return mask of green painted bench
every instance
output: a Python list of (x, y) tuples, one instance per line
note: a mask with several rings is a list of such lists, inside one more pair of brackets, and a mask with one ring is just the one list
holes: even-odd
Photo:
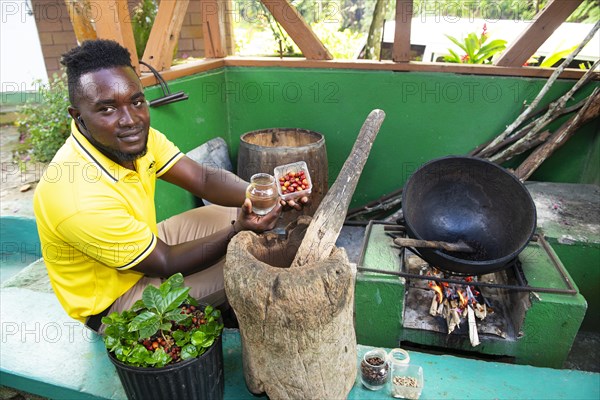
[[(125, 399), (125, 394), (116, 372), (107, 356), (101, 339), (65, 314), (51, 290), (34, 279), (22, 279), (19, 287), (16, 280), (5, 282), (0, 290), (0, 308), (1, 316), (0, 385), (10, 387), (54, 399)], [(464, 399), (600, 399), (600, 374), (569, 370), (563, 370), (497, 363), (449, 356), (411, 352), (411, 361), (422, 366), (424, 370), (425, 384), (421, 399), (459, 398)], [(237, 330), (228, 329), (224, 331), (225, 399), (257, 399), (245, 387), (243, 373), (240, 336)], [(391, 398), (389, 390), (371, 391), (363, 387), (357, 379), (348, 399), (382, 399)], [(43, 274), (43, 263), (35, 263), (22, 272), (28, 275)], [(372, 348), (358, 345), (358, 363), (364, 352)]]

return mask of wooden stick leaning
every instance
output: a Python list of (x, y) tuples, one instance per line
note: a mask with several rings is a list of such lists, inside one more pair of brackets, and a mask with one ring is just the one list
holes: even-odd
[(291, 268), (299, 267), (326, 259), (334, 247), (344, 222), (348, 207), (373, 143), (377, 135), (385, 117), (384, 111), (376, 109), (370, 113), (361, 128), (355, 143), (336, 180), (318, 207), (292, 263)]
[[(472, 151), (469, 155), (488, 159), (509, 146), (510, 146), (527, 135), (536, 125), (538, 119), (536, 119), (520, 129), (514, 134), (506, 138), (495, 146), (490, 148), (484, 152), (480, 151), (491, 142), (485, 143)], [(543, 125), (539, 127), (540, 129), (555, 121), (557, 119), (565, 115), (578, 111), (586, 103), (587, 99), (583, 99), (578, 103), (554, 112), (550, 117)], [(510, 159), (513, 155), (507, 152), (503, 156), (502, 160), (498, 160), (497, 163), (501, 163)], [(542, 142), (546, 140), (549, 135), (545, 135), (543, 131), (537, 136), (541, 136)], [(549, 108), (547, 105), (539, 114), (545, 114)]]
[[(552, 103), (544, 116), (537, 120), (534, 127), (523, 137), (511, 146), (496, 154), (490, 157), (489, 160), (499, 164), (507, 160), (506, 155), (509, 154), (513, 156), (521, 153), (514, 149), (518, 149), (528, 142), (542, 129), (552, 120), (552, 115), (557, 112), (561, 111), (565, 106), (567, 101), (570, 100), (577, 90), (590, 80), (594, 71), (600, 64), (600, 59), (594, 63), (594, 64), (568, 92), (562, 96), (556, 101)], [(525, 149), (520, 152), (526, 151)]]
[(524, 122), (536, 108), (539, 103), (559, 76), (591, 39), (600, 27), (600, 22), (597, 22), (588, 34), (575, 50), (571, 53), (559, 67), (555, 70), (534, 100), (516, 120), (512, 123), (485, 148), (481, 151), (483, 152), (492, 147), (493, 147), (503, 140), (508, 136)]
[(548, 141), (536, 149), (516, 170), (515, 174), (519, 179), (523, 181), (529, 178), (534, 171), (558, 148), (564, 144), (574, 133), (581, 126), (600, 116), (600, 89), (596, 88), (593, 93), (589, 96), (588, 101), (580, 111), (573, 117), (559, 128), (548, 140)]

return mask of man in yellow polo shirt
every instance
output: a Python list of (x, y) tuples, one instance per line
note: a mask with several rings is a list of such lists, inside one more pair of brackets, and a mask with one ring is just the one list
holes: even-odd
[[(160, 280), (178, 272), (183, 273), (194, 297), (217, 306), (225, 302), (222, 268), (227, 245), (234, 234), (242, 230), (265, 231), (273, 228), (281, 209), (279, 204), (270, 214), (260, 217), (252, 213), (252, 205), (245, 197), (246, 182), (226, 171), (215, 171), (188, 158), (161, 133), (151, 127), (148, 106), (141, 83), (131, 64), (129, 52), (114, 41), (95, 40), (85, 42), (64, 55), (62, 62), (67, 68), (70, 105), (68, 110), (73, 119), (70, 136), (49, 165), (36, 190), (34, 198), (34, 210), (42, 247), (42, 252), (53, 288), (60, 302), (70, 316), (83, 322), (96, 331), (102, 332), (101, 316), (131, 307), (148, 284), (160, 285)], [(173, 183), (214, 204), (189, 211), (157, 224), (154, 203), (155, 183), (157, 178)], [(301, 204), (289, 203), (297, 209)]]

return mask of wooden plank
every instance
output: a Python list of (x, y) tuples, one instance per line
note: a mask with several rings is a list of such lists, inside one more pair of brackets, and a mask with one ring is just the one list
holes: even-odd
[(69, 15), (78, 43), (81, 43), (86, 40), (92, 40), (97, 38), (96, 30), (94, 28), (88, 16), (92, 15), (88, 0), (65, 0), (65, 2)]
[(131, 23), (131, 19), (129, 13), (127, 0), (104, 0), (93, 3), (98, 12), (98, 16), (95, 20), (96, 33), (98, 38), (115, 40), (130, 51), (132, 64), (139, 74), (139, 65)]
[[(163, 78), (167, 81), (193, 75), (202, 72), (212, 71), (225, 67), (258, 67), (265, 68), (276, 67), (321, 69), (409, 72), (426, 72), (460, 74), (487, 76), (506, 76), (536, 78), (549, 78), (555, 70), (548, 68), (524, 67), (499, 67), (488, 65), (456, 64), (446, 63), (423, 63), (419, 62), (399, 63), (388, 60), (378, 61), (360, 60), (356, 61), (340, 60), (321, 61), (315, 60), (308, 60), (301, 58), (288, 58), (280, 59), (269, 57), (229, 57), (219, 59), (199, 60), (174, 66), (162, 72)], [(576, 69), (567, 69), (560, 75), (560, 79), (570, 79), (579, 80), (587, 71)], [(152, 74), (143, 74), (141, 78), (143, 86), (150, 86), (157, 83)], [(600, 82), (600, 73), (595, 72), (592, 79)]]
[(221, 58), (227, 56), (226, 41), (225, 32), (226, 34), (226, 27), (224, 21), (223, 12), (226, 0), (201, 0), (201, 11), (202, 25), (205, 48), (205, 58)]
[[(167, 70), (161, 72), (161, 75), (165, 81), (169, 81), (203, 72), (205, 72), (218, 69), (223, 68), (224, 64), (223, 59), (204, 59), (173, 66)], [(144, 73), (140, 78), (143, 86), (146, 87), (157, 85), (158, 82), (152, 73)]]
[[(269, 57), (255, 57), (251, 58), (230, 56), (224, 59), (224, 66), (247, 67), (272, 67), (340, 69), (393, 71), (402, 72), (430, 72), (475, 75), (528, 77), (547, 78), (552, 75), (555, 69), (532, 67), (499, 67), (488, 65), (446, 63), (428, 63), (420, 62), (398, 63), (388, 60), (377, 61), (371, 60), (333, 60), (329, 61), (317, 60), (309, 60), (290, 57), (281, 59)], [(573, 69), (567, 69), (560, 75), (560, 79), (578, 79), (585, 74), (585, 70)], [(593, 80), (600, 80), (600, 73), (595, 72)]]
[[(143, 60), (159, 71), (165, 70), (171, 67), (172, 63), (174, 49), (178, 41), (180, 32), (188, 5), (189, 0), (161, 0), (159, 7), (143, 56)], [(142, 66), (142, 72), (148, 69)]]
[(514, 67), (523, 65), (567, 18), (572, 14), (584, 0), (553, 0), (537, 14), (533, 23), (508, 47), (496, 62), (496, 66)]
[(411, 24), (413, 13), (413, 0), (396, 0), (395, 30), (392, 57), (393, 61), (398, 62), (409, 62), (411, 53)]
[(260, 0), (271, 13), (275, 19), (289, 35), (299, 48), (307, 59), (312, 60), (331, 60), (333, 57), (318, 38), (303, 18), (293, 6), (287, 0)]

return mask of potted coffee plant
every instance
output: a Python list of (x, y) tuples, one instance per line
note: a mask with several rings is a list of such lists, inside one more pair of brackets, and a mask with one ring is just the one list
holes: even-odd
[(200, 304), (189, 295), (190, 287), (184, 287), (183, 275), (179, 273), (172, 276), (161, 284), (159, 288), (151, 285), (144, 290), (141, 300), (137, 301), (131, 308), (120, 313), (114, 312), (101, 320), (106, 325), (104, 341), (111, 361), (115, 366), (126, 393), (129, 399), (222, 399), (224, 386), (222, 347), (221, 335), (223, 327), (220, 311), (207, 304)]

